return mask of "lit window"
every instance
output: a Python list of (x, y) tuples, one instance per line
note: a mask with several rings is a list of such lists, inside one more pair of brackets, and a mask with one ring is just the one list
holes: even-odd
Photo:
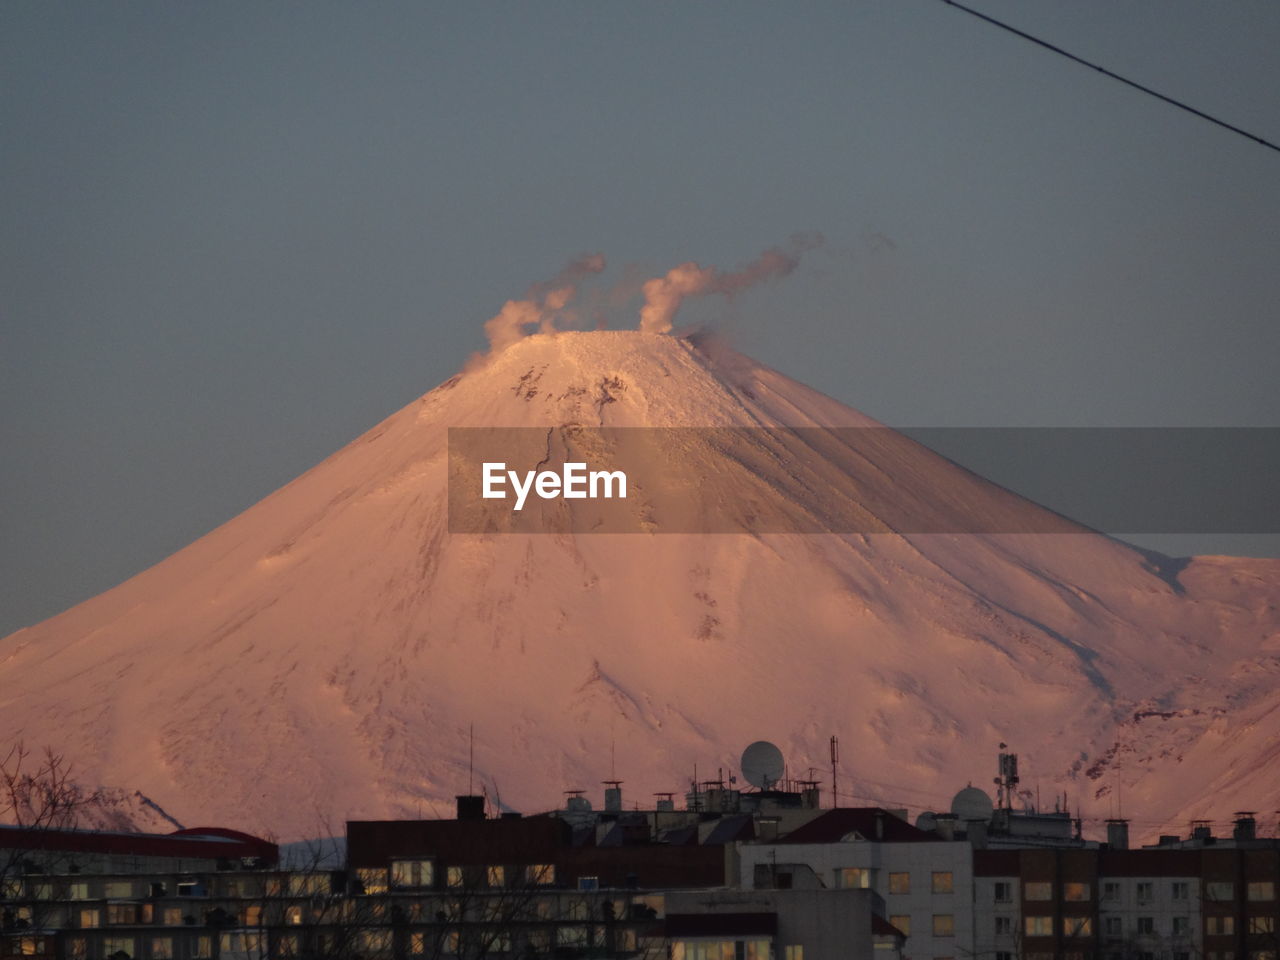
[(162, 923), (166, 926), (179, 926), (183, 924), (183, 916), (181, 908), (164, 908), (162, 915)]
[(953, 892), (953, 873), (949, 871), (936, 871), (932, 873), (932, 892), (936, 894), (948, 894)]
[(803, 960), (804, 956), (803, 945), (786, 945), (784, 949), (784, 960)]
[(1052, 883), (1048, 882), (1027, 882), (1024, 887), (1024, 898), (1029, 901), (1046, 901), (1052, 899)]
[(386, 870), (379, 868), (357, 868), (356, 873), (357, 880), (364, 894), (379, 894), (387, 892), (388, 887)]
[(257, 926), (261, 925), (262, 919), (262, 906), (255, 904), (246, 906), (243, 911), (243, 926)]
[(462, 868), (457, 866), (451, 866), (447, 868), (447, 886), (456, 888), (464, 886), (464, 873)]
[(1092, 936), (1092, 921), (1090, 917), (1071, 916), (1063, 918), (1063, 926), (1064, 936), (1071, 937), (1088, 937)]
[(102, 942), (102, 952), (105, 957), (111, 957), (121, 952), (131, 958), (136, 955), (135, 940), (131, 937), (105, 937)]
[(396, 860), (391, 863), (391, 885), (398, 888), (409, 887), (428, 887), (433, 885), (434, 881), (433, 863), (429, 860), (413, 859), (415, 860)]
[(907, 872), (892, 872), (888, 874), (888, 892), (891, 894), (910, 894), (910, 874)]
[(330, 879), (328, 874), (320, 873), (294, 873), (289, 876), (289, 889), (292, 894), (302, 896), (312, 896), (320, 894), (326, 894), (330, 892)]
[(88, 882), (79, 881), (70, 884), (68, 890), (68, 898), (72, 900), (85, 900), (90, 899), (89, 886)]
[(954, 935), (954, 916), (950, 914), (934, 914), (932, 918), (932, 932), (934, 937), (949, 937)]
[(858, 868), (839, 868), (835, 871), (837, 887), (846, 889), (850, 888), (867, 889), (872, 886), (871, 870), (866, 868)]
[(210, 936), (200, 936), (196, 938), (194, 949), (193, 960), (206, 960), (212, 956), (212, 941)]
[(359, 944), (363, 950), (376, 953), (389, 951), (391, 947), (391, 931), (384, 928), (369, 928), (360, 931)]
[(1051, 936), (1053, 933), (1053, 916), (1027, 916), (1025, 919), (1025, 934), (1028, 936)]
[(131, 898), (134, 894), (134, 889), (132, 881), (109, 881), (104, 884), (104, 896), (107, 898)]
[(299, 956), (299, 940), (297, 935), (293, 934), (286, 934), (279, 936), (276, 940), (276, 956), (287, 958)]
[(82, 928), (97, 928), (100, 924), (100, 915), (98, 909), (84, 909), (79, 912), (79, 926)]
[(1063, 901), (1077, 902), (1088, 901), (1090, 898), (1090, 885), (1086, 883), (1074, 882), (1068, 882), (1063, 885)]
[(107, 923), (113, 925), (131, 925), (137, 923), (137, 906), (133, 904), (118, 904), (114, 903), (107, 906)]
[(555, 867), (551, 864), (535, 864), (526, 867), (526, 880), (530, 883), (540, 885), (549, 885), (555, 883)]
[(1249, 919), (1249, 928), (1248, 932), (1251, 934), (1269, 934), (1275, 932), (1275, 921), (1274, 917), (1268, 916), (1251, 916)]
[(152, 960), (172, 960), (173, 956), (173, 938), (165, 937), (152, 938), (151, 945), (151, 954)]
[(899, 930), (904, 936), (909, 936), (911, 931), (910, 915), (890, 915), (889, 920), (890, 924)]
[(490, 888), (500, 888), (505, 886), (505, 870), (503, 866), (494, 866), (492, 865), (487, 867), (487, 883)]
[(84, 960), (87, 956), (87, 942), (85, 938), (76, 937), (72, 938), (67, 941), (68, 956), (74, 960)]
[(1276, 899), (1275, 894), (1275, 883), (1271, 881), (1265, 881), (1261, 882), (1249, 882), (1247, 888), (1247, 896), (1250, 901), (1270, 901)]
[(589, 929), (584, 926), (563, 926), (556, 930), (556, 945), (562, 947), (585, 947), (589, 945)]
[(1234, 916), (1208, 916), (1205, 921), (1207, 935), (1234, 935)]
[(1250, 952), (1250, 960), (1276, 960), (1276, 950), (1255, 950)]

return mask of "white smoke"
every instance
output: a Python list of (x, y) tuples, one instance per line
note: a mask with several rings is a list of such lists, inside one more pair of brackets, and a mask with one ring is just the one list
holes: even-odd
[(579, 283), (588, 276), (602, 272), (606, 264), (604, 254), (596, 253), (582, 256), (568, 264), (554, 278), (530, 288), (522, 299), (507, 301), (499, 312), (485, 323), (484, 330), (490, 346), (489, 355), (498, 353), (536, 329), (542, 332), (555, 332), (557, 318), (575, 297)]
[(642, 332), (667, 333), (672, 329), (674, 318), (683, 302), (690, 297), (720, 294), (730, 297), (756, 284), (788, 275), (797, 267), (801, 254), (822, 244), (824, 238), (819, 234), (793, 236), (786, 248), (771, 248), (737, 271), (722, 272), (713, 267), (703, 267), (692, 261), (680, 264), (662, 276), (646, 280), (640, 289), (645, 300), (640, 312), (639, 328)]

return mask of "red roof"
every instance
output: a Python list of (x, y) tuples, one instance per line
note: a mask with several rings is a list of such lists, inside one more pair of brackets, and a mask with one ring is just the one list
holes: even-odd
[(104, 831), (36, 829), (0, 825), (0, 848), (37, 852), (46, 850), (143, 856), (182, 859), (234, 859), (257, 858), (274, 865), (278, 859), (277, 844), (240, 832), (223, 828), (200, 828), (179, 830), (171, 834), (156, 834)]

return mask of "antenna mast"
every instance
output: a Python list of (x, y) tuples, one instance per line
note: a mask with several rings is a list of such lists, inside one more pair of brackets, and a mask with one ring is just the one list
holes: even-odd
[(837, 771), (838, 757), (838, 739), (834, 734), (830, 738), (830, 758), (832, 774), (832, 795), (833, 801), (832, 805), (833, 809), (838, 807)]

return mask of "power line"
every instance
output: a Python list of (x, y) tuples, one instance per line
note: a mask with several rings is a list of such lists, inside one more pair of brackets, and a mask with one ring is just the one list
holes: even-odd
[(1088, 61), (1061, 48), (953, 0), (940, 0), (945, 4), (959, 9), (1006, 31), (1099, 72), (1122, 83), (1253, 141), (1276, 152), (1280, 152), (1280, 146), (1252, 133), (1228, 123), (1189, 105), (1115, 73), (1095, 63)]

